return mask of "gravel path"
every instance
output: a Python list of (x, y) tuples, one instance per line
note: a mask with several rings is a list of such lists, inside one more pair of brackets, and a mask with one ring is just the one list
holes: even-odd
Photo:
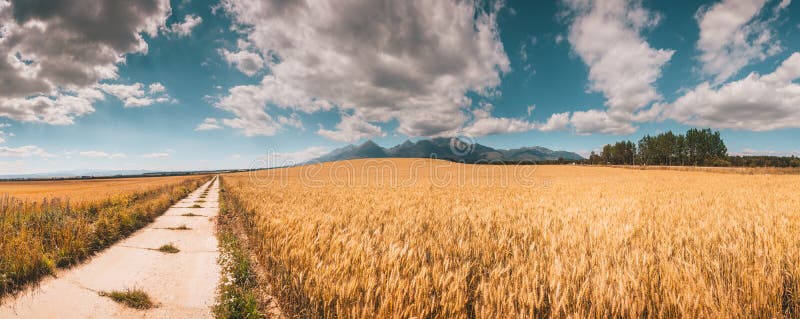
[[(218, 178), (214, 178), (176, 204), (152, 223), (82, 264), (73, 268), (59, 272), (55, 278), (51, 277), (42, 280), (39, 286), (29, 289), (14, 297), (8, 297), (0, 302), (0, 318), (212, 318), (211, 308), (215, 300), (220, 271), (217, 259), (219, 255), (215, 222), (218, 211)], [(136, 288), (145, 291), (158, 306), (147, 310), (132, 309), (99, 295), (100, 291), (124, 290), (130, 288)], [(171, 255), (154, 249), (170, 243), (181, 251)], [(191, 208), (210, 184), (209, 191), (204, 203), (198, 203), (203, 208)], [(190, 230), (172, 230), (168, 228), (186, 225)], [(182, 216), (189, 213), (201, 216)]]

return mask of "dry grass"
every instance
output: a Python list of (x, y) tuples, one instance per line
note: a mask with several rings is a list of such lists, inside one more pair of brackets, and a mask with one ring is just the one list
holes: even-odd
[(497, 178), (517, 167), (482, 167), (459, 181), (444, 185), (431, 177), (430, 166), (459, 177), (475, 167), (430, 160), (415, 169), (414, 160), (392, 160), (400, 179), (417, 176), (417, 182), (394, 186), (374, 169), (363, 170), (364, 161), (346, 162), (356, 173), (347, 179), (332, 163), (317, 167), (315, 176), (322, 179), (314, 187), (302, 182), (309, 169), (301, 167), (258, 172), (286, 177), (286, 185), (263, 183), (265, 176), (224, 175), (225, 203), (249, 224), (248, 236), (261, 263), (272, 277), (276, 292), (288, 313), (302, 317), (458, 318), (571, 317), (800, 317), (800, 181), (797, 176), (742, 175), (658, 170), (631, 170), (601, 167), (531, 166), (536, 185), (498, 185)]
[[(15, 183), (24, 189), (10, 192), (27, 199), (5, 196), (0, 198), (0, 295), (15, 291), (25, 284), (34, 282), (42, 276), (53, 273), (56, 268), (70, 266), (121, 239), (150, 222), (176, 202), (201, 185), (209, 177), (199, 176), (185, 176), (164, 178), (145, 178), (93, 181), (61, 181), (24, 183)], [(90, 187), (78, 186), (84, 182), (92, 182)], [(48, 192), (36, 191), (32, 184)], [(36, 194), (33, 198), (24, 194)], [(30, 199), (40, 197), (45, 198), (38, 200)]]
[(166, 244), (161, 246), (157, 249), (156, 250), (161, 252), (163, 253), (174, 254), (180, 252), (180, 250), (172, 244), (170, 243), (171, 244)]
[(100, 292), (99, 295), (110, 298), (111, 299), (126, 306), (137, 309), (143, 310), (152, 308), (156, 306), (147, 293), (140, 289), (127, 289), (122, 291)]

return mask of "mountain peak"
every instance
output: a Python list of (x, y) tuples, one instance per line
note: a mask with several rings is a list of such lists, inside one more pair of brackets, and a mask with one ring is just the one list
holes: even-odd
[[(554, 151), (540, 146), (526, 147), (508, 150), (496, 149), (476, 143), (468, 148), (462, 146), (470, 144), (458, 138), (450, 138), (440, 137), (435, 139), (420, 140), (415, 143), (409, 140), (388, 149), (382, 147), (371, 140), (366, 141), (359, 146), (351, 145), (337, 149), (330, 153), (309, 162), (323, 162), (367, 158), (384, 158), (388, 157), (407, 158), (436, 158), (473, 163), (479, 161), (533, 161), (556, 160), (560, 158), (568, 160), (580, 160), (584, 158), (576, 153), (561, 151)], [(453, 143), (460, 147), (453, 148)]]
[(371, 140), (367, 140), (358, 147), (361, 148), (365, 148), (369, 147), (370, 148), (375, 147), (379, 147), (376, 143)]

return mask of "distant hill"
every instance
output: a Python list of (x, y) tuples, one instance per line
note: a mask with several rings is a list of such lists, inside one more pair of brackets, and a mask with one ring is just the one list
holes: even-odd
[(480, 161), (507, 161), (511, 162), (522, 161), (536, 162), (562, 159), (569, 160), (583, 160), (584, 158), (576, 153), (564, 151), (554, 151), (543, 147), (537, 146), (506, 150), (493, 148), (479, 144), (469, 144), (457, 138), (436, 138), (412, 142), (408, 140), (401, 144), (387, 149), (379, 146), (371, 140), (359, 145), (350, 145), (340, 148), (308, 162), (312, 163), (367, 158), (427, 158), (434, 157), (442, 159), (472, 163)]

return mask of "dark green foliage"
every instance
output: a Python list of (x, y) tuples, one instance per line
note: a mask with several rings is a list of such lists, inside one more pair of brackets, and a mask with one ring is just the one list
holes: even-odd
[(727, 148), (719, 132), (708, 129), (693, 129), (688, 130), (685, 135), (674, 133), (670, 131), (653, 136), (646, 135), (635, 144), (630, 141), (617, 142), (613, 145), (605, 145), (600, 155), (592, 153), (588, 161), (591, 164), (635, 165), (702, 166), (730, 166), (732, 162), (728, 161)]

